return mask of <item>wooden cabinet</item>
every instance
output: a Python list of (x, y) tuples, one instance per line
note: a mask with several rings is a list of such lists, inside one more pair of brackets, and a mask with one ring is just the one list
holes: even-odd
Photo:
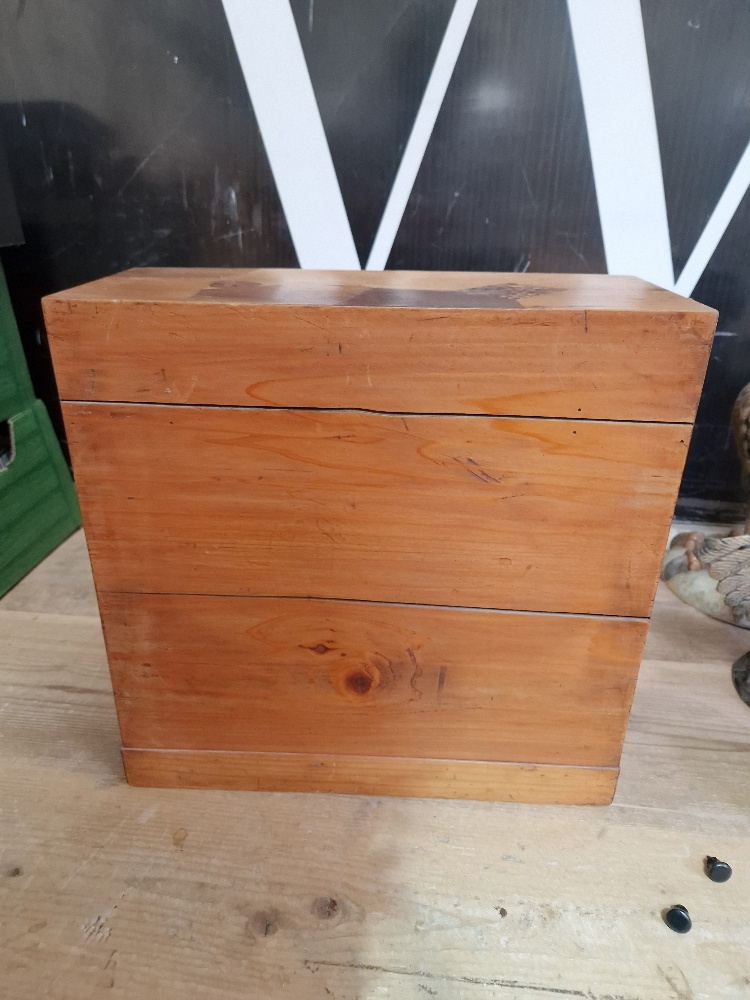
[(647, 623), (715, 322), (714, 311), (634, 279), (599, 276), (144, 269), (126, 273), (46, 298), (45, 313), (100, 602), (129, 779), (140, 784), (328, 791), (591, 803), (610, 801)]

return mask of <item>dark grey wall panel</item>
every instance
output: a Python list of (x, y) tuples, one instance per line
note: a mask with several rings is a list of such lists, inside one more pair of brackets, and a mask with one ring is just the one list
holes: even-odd
[(6, 161), (2, 148), (0, 148), (0, 247), (12, 244), (19, 244), (23, 241), (23, 237), (14, 194)]
[[(61, 225), (79, 224), (78, 266), (59, 260), (57, 266), (100, 273), (130, 264), (275, 262), (293, 265), (296, 261), (221, 4), (208, 0), (139, 0), (125, 4), (95, 0), (78, 0), (74, 10), (51, 0), (38, 0), (13, 17), (5, 4), (0, 22), (4, 51), (0, 91), (3, 107), (2, 130), (25, 226), (54, 231)], [(47, 249), (65, 258), (69, 251), (56, 242)]]
[(348, 0), (291, 0), (294, 14), (361, 264), (366, 261), (452, 9), (454, 0)]
[(677, 275), (687, 260), (750, 138), (750, 73), (747, 68), (750, 51), (750, 4), (745, 0), (642, 0), (642, 7), (673, 254)]
[(750, 381), (750, 261), (748, 235), (750, 231), (750, 192), (742, 201), (694, 292), (693, 297), (720, 310), (719, 330), (714, 342), (680, 493), (680, 512), (687, 516), (743, 518), (748, 510), (748, 500), (740, 487), (739, 464), (729, 432), (729, 422), (732, 405), (740, 389)]
[(606, 272), (580, 92), (565, 2), (537, 0), (531, 5), (509, 0), (480, 0), (389, 259), (388, 267), (401, 268)]
[[(642, 0), (642, 4), (675, 270), (679, 275), (750, 139), (750, 5), (744, 0), (698, 0), (672, 2)], [(680, 495), (680, 512), (688, 516), (736, 515), (746, 503), (740, 488), (738, 463), (728, 429), (731, 409), (736, 394), (750, 379), (750, 260), (748, 256), (748, 233), (750, 229), (750, 198), (745, 196), (693, 294), (696, 299), (720, 310), (719, 330), (710, 361)]]

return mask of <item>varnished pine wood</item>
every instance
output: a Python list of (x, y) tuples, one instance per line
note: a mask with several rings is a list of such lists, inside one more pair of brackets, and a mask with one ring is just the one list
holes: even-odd
[(449, 754), (456, 759), (617, 766), (646, 628), (646, 622), (548, 615), (542, 616), (330, 601), (102, 594), (102, 610), (123, 742), (128, 747), (209, 750), (235, 750), (428, 758)]
[(479, 417), (402, 417), (355, 413), (217, 409), (70, 403), (63, 407), (98, 589), (116, 591), (319, 597), (647, 617), (688, 441), (685, 427)]
[[(254, 301), (283, 305), (347, 305), (353, 297), (374, 294), (381, 298), (370, 298), (369, 305), (387, 305), (414, 309), (413, 294), (461, 293), (458, 308), (508, 308), (509, 302), (517, 301), (525, 308), (630, 310), (643, 313), (714, 312), (701, 304), (634, 277), (592, 274), (383, 270), (379, 271), (341, 271), (276, 268), (146, 268), (131, 269), (47, 296), (46, 303), (73, 301), (135, 301), (176, 302), (203, 300), (236, 303)], [(439, 297), (434, 297), (432, 305), (439, 306)]]
[(364, 756), (192, 751), (142, 750), (123, 748), (123, 758), (128, 781), (136, 786), (257, 791), (313, 792), (437, 798), (536, 803), (556, 805), (605, 805), (611, 802), (617, 780), (617, 769), (518, 764), (497, 762)]
[(235, 405), (349, 407), (398, 412), (447, 412), (692, 422), (716, 319), (715, 311), (635, 279), (595, 275), (482, 274), (395, 272), (216, 271), (142, 268), (46, 298), (45, 313), (60, 394), (64, 399)]
[[(162, 751), (237, 762), (237, 752), (265, 762), (259, 774), (285, 788), (279, 753), (308, 762), (291, 777), (305, 783), (309, 761), (342, 760), (341, 781), (351, 791), (347, 760), (371, 758), (369, 788), (407, 787), (491, 794), (468, 765), (508, 767), (525, 778), (512, 794), (545, 796), (542, 767), (607, 767), (614, 777), (643, 628), (650, 606), (716, 316), (713, 311), (634, 279), (609, 276), (145, 270), (109, 278), (48, 298), (45, 309), (108, 637), (125, 745), (153, 763)], [(555, 613), (548, 620), (485, 609)], [(398, 761), (400, 771), (378, 771), (382, 761)]]

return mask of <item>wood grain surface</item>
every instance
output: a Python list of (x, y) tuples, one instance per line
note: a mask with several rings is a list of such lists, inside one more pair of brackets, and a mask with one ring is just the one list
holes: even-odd
[[(46, 299), (45, 310), (108, 641), (123, 737), (135, 775), (151, 767), (149, 781), (258, 788), (308, 788), (437, 795), (587, 802), (611, 795), (642, 642), (716, 317), (714, 311), (634, 279), (594, 276), (145, 269), (109, 278)], [(608, 771), (603, 787), (582, 773), (594, 767)], [(582, 769), (560, 792), (561, 769)]]
[(424, 292), (433, 306), (440, 306), (440, 294), (461, 292), (459, 308), (510, 308), (517, 302), (521, 308), (622, 310), (643, 313), (684, 311), (709, 314), (715, 311), (696, 302), (634, 277), (593, 274), (382, 270), (378, 271), (339, 271), (290, 268), (145, 268), (134, 268), (50, 295), (44, 300), (49, 304), (72, 301), (143, 301), (166, 302), (204, 300), (237, 303), (252, 301), (282, 305), (347, 305), (354, 298), (374, 292), (380, 297), (369, 297), (369, 306), (378, 306), (391, 295), (390, 305), (409, 308), (409, 296)]
[(101, 594), (102, 612), (123, 740), (126, 747), (210, 750), (238, 750), (435, 758), (446, 754), (457, 759), (617, 766), (647, 623), (631, 620), (468, 611), (334, 601)]
[[(747, 1000), (747, 929), (750, 924), (750, 712), (733, 691), (729, 665), (749, 648), (748, 633), (700, 615), (660, 587), (636, 692), (613, 806), (592, 809), (415, 798), (220, 792), (133, 787), (123, 781), (113, 700), (83, 534), (78, 533), (0, 602), (0, 975), (7, 1000), (289, 1000), (363, 1000), (372, 996), (395, 1000), (551, 1000), (562, 997), (640, 1000)], [(676, 936), (663, 925), (659, 911), (678, 901), (690, 907), (693, 932)], [(734, 864), (734, 877), (723, 886), (709, 882), (702, 869), (708, 852)]]
[(192, 751), (138, 750), (123, 748), (123, 760), (128, 781), (135, 786), (252, 791), (335, 793), (536, 803), (556, 805), (606, 805), (611, 802), (615, 789), (618, 769), (540, 765), (477, 761), (338, 755)]
[(345, 407), (394, 412), (471, 413), (657, 421), (692, 422), (716, 320), (715, 311), (635, 279), (592, 275), (421, 274), (412, 272), (348, 273), (289, 271), (191, 271), (145, 269), (110, 278), (45, 299), (45, 314), (59, 389), (63, 399), (234, 405)]
[(65, 403), (63, 408), (98, 589), (112, 591), (318, 597), (648, 617), (688, 439), (685, 427), (481, 417), (401, 417), (352, 413)]

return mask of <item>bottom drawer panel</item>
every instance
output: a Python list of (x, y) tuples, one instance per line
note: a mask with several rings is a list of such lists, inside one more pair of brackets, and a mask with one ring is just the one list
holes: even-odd
[(195, 751), (125, 750), (123, 756), (128, 782), (140, 786), (263, 791), (316, 792), (444, 798), (574, 805), (605, 805), (611, 803), (619, 770), (613, 768), (574, 767), (477, 761), (436, 760), (383, 757)]
[(531, 614), (322, 600), (123, 594), (100, 594), (104, 625), (123, 740), (126, 748), (154, 750), (250, 751), (255, 753), (371, 756), (476, 762), (510, 762), (608, 767), (617, 766), (647, 624), (641, 620)]

